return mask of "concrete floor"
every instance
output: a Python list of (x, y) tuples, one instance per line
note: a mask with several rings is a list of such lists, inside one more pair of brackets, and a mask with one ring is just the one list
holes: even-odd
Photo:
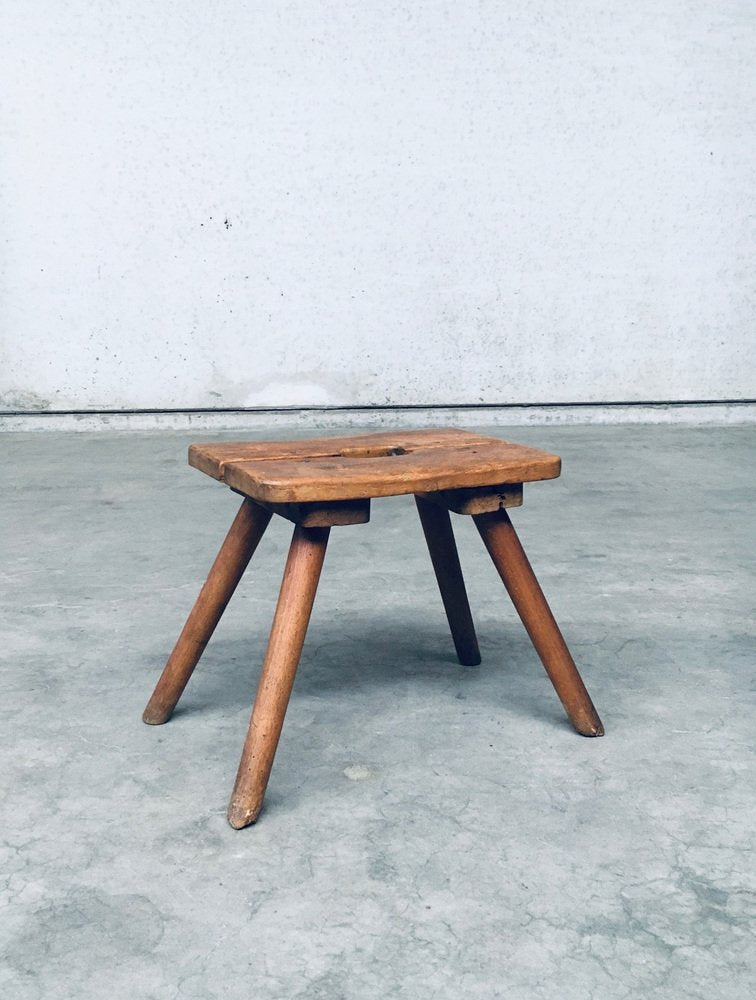
[(530, 486), (514, 520), (606, 726), (607, 737), (591, 741), (573, 734), (470, 521), (454, 518), (484, 660), (478, 669), (458, 666), (411, 499), (376, 501), (370, 525), (335, 528), (263, 815), (257, 825), (236, 833), (224, 820), (287, 547), (290, 526), (276, 518), (169, 726), (143, 726), (140, 713), (239, 501), (238, 497), (185, 465), (186, 443), (222, 434), (8, 434), (2, 438), (2, 744), (0, 994), (8, 1000), (134, 998), (386, 1000), (688, 998), (746, 1000), (756, 992), (756, 776), (754, 772), (754, 428), (519, 428), (508, 435), (563, 454), (563, 479)]

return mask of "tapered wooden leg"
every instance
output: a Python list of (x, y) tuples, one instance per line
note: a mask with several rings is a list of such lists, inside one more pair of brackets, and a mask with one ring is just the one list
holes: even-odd
[(475, 522), (491, 557), (537, 651), (568, 716), (577, 732), (586, 736), (600, 736), (604, 734), (603, 726), (585, 687), (506, 511), (502, 509), (496, 512), (474, 515)]
[(156, 726), (167, 722), (250, 560), (271, 518), (271, 513), (249, 499), (245, 498), (231, 526), (198, 597), (143, 714), (143, 722)]
[(232, 827), (239, 829), (255, 821), (260, 813), (307, 629), (325, 554), (330, 527), (307, 528), (297, 524), (294, 531), (245, 744), (228, 811), (228, 820)]
[(479, 649), (449, 514), (447, 510), (419, 496), (415, 496), (417, 508), (452, 635), (459, 662), (464, 665), (477, 666), (481, 661)]

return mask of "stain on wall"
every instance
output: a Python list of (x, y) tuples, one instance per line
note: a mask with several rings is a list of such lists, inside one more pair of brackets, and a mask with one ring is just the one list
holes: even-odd
[(0, 411), (8, 411), (12, 412), (21, 411), (48, 411), (53, 408), (51, 401), (33, 392), (15, 391), (0, 393)]

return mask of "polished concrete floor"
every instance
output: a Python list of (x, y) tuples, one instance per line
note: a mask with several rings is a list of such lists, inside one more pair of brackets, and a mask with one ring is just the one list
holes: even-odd
[(603, 740), (574, 735), (470, 521), (454, 519), (484, 661), (476, 668), (458, 666), (411, 499), (376, 501), (370, 525), (335, 528), (263, 815), (255, 826), (234, 832), (224, 818), (288, 545), (289, 524), (275, 518), (171, 722), (162, 728), (142, 725), (141, 711), (239, 500), (185, 464), (186, 434), (7, 434), (1, 438), (2, 701), (0, 995), (11, 1000), (59, 998), (434, 1000), (747, 999), (756, 993), (756, 829), (754, 587), (756, 435), (754, 428), (545, 427), (496, 432), (562, 453), (563, 479), (526, 487), (525, 506), (511, 515), (607, 728)]

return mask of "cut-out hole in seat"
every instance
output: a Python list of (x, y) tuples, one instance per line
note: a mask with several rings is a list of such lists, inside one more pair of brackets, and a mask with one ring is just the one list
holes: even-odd
[(400, 446), (392, 447), (377, 447), (372, 448), (368, 447), (343, 448), (338, 454), (339, 457), (346, 458), (370, 458), (389, 457), (408, 454), (408, 451)]

